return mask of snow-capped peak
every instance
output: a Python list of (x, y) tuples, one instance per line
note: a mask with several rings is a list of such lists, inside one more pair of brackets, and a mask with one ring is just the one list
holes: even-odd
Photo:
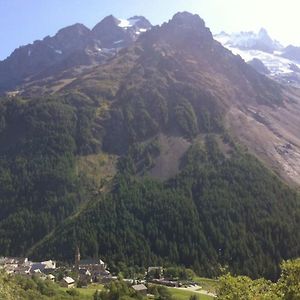
[(216, 39), (223, 44), (226, 44), (238, 48), (242, 50), (258, 50), (270, 53), (280, 50), (283, 48), (280, 43), (272, 39), (269, 35), (266, 29), (263, 28), (262, 27), (258, 33), (252, 32), (254, 31), (245, 32), (233, 33), (229, 35), (223, 32), (215, 36), (215, 40)]
[(282, 82), (296, 85), (300, 83), (300, 75), (299, 71), (300, 67), (299, 61), (286, 55), (287, 52), (279, 42), (271, 38), (266, 30), (262, 28), (258, 33), (250, 32), (244, 32), (229, 34), (222, 32), (214, 36), (215, 39), (235, 54), (240, 56), (258, 71)]

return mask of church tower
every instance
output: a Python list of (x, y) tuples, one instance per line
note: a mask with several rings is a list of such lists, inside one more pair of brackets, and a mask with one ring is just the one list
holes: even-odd
[(75, 257), (75, 269), (78, 270), (79, 270), (80, 257), (80, 253), (78, 245), (76, 246)]

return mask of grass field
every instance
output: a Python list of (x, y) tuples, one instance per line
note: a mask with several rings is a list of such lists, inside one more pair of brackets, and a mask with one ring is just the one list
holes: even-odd
[(216, 298), (209, 296), (198, 293), (193, 292), (191, 291), (174, 288), (169, 288), (173, 296), (174, 300), (189, 300), (189, 299), (191, 295), (195, 295), (197, 296), (199, 300), (211, 300)]
[(216, 291), (218, 287), (219, 283), (218, 280), (211, 279), (199, 277), (196, 277), (192, 279), (194, 281), (205, 290), (212, 293), (216, 293)]
[[(80, 299), (85, 300), (92, 300), (93, 298), (94, 293), (98, 290), (102, 290), (104, 286), (101, 284), (92, 284), (85, 288), (75, 288), (75, 290), (79, 292), (80, 296)], [(66, 288), (61, 288), (62, 290), (66, 291), (70, 290)]]
[[(169, 288), (170, 292), (172, 293), (173, 297), (174, 300), (189, 300), (189, 299), (191, 295), (195, 295), (197, 296), (199, 300), (209, 300), (216, 299), (213, 297), (188, 290), (184, 290), (176, 288)], [(80, 299), (85, 300), (92, 300), (93, 298), (94, 293), (98, 290), (102, 290), (104, 286), (101, 284), (92, 284), (85, 288), (76, 288), (75, 290), (79, 292), (80, 296)], [(218, 282), (219, 281), (215, 280), (204, 278), (197, 277), (193, 279), (196, 282), (205, 290), (209, 291), (210, 292), (215, 292)], [(61, 290), (65, 291), (69, 290), (66, 288), (61, 288)]]

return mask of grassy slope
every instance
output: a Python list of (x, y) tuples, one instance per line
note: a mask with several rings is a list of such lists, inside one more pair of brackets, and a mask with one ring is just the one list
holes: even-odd
[(192, 295), (194, 295), (198, 296), (199, 300), (210, 300), (215, 298), (207, 295), (206, 295), (195, 292), (190, 291), (186, 290), (184, 290), (176, 288), (169, 288), (174, 298), (174, 299), (179, 300), (186, 300), (190, 299), (191, 294)]
[[(77, 289), (74, 289), (78, 291), (80, 295), (80, 299), (85, 300), (92, 300), (93, 298), (94, 293), (98, 290), (102, 290), (104, 286), (101, 284), (92, 284), (85, 288), (75, 288)], [(68, 291), (70, 289), (64, 288), (59, 288), (64, 291)]]

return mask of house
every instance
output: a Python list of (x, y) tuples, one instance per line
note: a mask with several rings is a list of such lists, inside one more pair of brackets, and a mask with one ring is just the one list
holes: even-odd
[(14, 273), (14, 270), (19, 267), (27, 265), (29, 265), (28, 260), (28, 258), (10, 257), (1, 257), (0, 260), (0, 268), (5, 270), (8, 273)]
[(172, 287), (179, 287), (180, 285), (181, 284), (177, 281), (168, 280), (164, 279), (153, 279), (149, 282), (153, 283), (167, 286)]
[(100, 272), (104, 272), (106, 269), (106, 264), (100, 259), (84, 259), (79, 261), (79, 269), (83, 269), (94, 270)]
[(55, 282), (55, 276), (51, 274), (49, 274), (48, 276), (47, 274), (47, 279), (53, 282)]
[(0, 260), (0, 265), (23, 265), (28, 262), (28, 258), (12, 257), (1, 257)]
[(46, 280), (47, 278), (47, 277), (40, 269), (36, 269), (30, 272), (32, 273), (32, 274), (37, 277), (43, 280)]
[(45, 265), (39, 262), (35, 263), (32, 263), (31, 268), (31, 273), (33, 274), (39, 271), (42, 272), (44, 272), (45, 266)]
[(140, 294), (144, 296), (148, 295), (147, 294), (148, 289), (147, 288), (144, 284), (140, 284), (136, 285), (133, 285), (132, 287), (134, 290), (135, 291)]
[(78, 262), (78, 266), (79, 270), (84, 269), (84, 270), (88, 270), (91, 274), (92, 277), (94, 281), (98, 281), (102, 276), (106, 276), (110, 274), (109, 271), (106, 270), (106, 265), (100, 258), (99, 260), (93, 259), (83, 259), (85, 260), (81, 260)]
[(45, 265), (45, 269), (49, 270), (53, 270), (56, 269), (56, 261), (50, 260), (46, 261), (41, 262), (41, 264)]
[(31, 266), (26, 266), (26, 265), (24, 266), (18, 266), (18, 267), (14, 269), (14, 274), (25, 276), (30, 275)]
[(33, 274), (34, 270), (40, 269), (39, 270), (42, 272), (46, 274), (48, 274), (52, 272), (52, 271), (56, 269), (56, 261), (48, 260), (49, 261), (37, 262), (33, 262), (31, 265), (31, 271)]
[(68, 277), (64, 277), (61, 281), (60, 284), (62, 287), (69, 288), (74, 288), (75, 286), (75, 280), (73, 278), (66, 276)]
[(80, 281), (88, 283), (91, 283), (92, 281), (92, 276), (91, 272), (87, 269), (79, 269), (79, 277)]

